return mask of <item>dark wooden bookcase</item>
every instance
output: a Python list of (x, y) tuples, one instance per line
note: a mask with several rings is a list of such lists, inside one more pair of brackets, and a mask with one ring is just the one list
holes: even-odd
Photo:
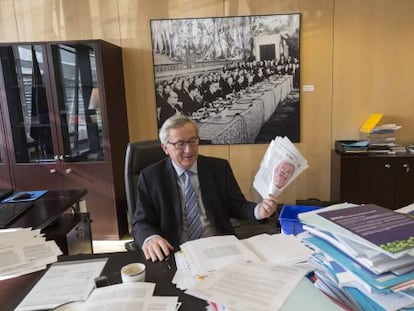
[(0, 69), (0, 128), (4, 130), (0, 136), (2, 144), (0, 170), (11, 174), (2, 185), (9, 185), (17, 190), (50, 189), (56, 190), (78, 188), (86, 188), (88, 193), (85, 198), (86, 208), (91, 217), (92, 237), (103, 239), (117, 239), (127, 233), (126, 203), (123, 176), (125, 147), (129, 141), (121, 48), (110, 43), (100, 40), (83, 40), (77, 41), (21, 43), (0, 43), (1, 64)]

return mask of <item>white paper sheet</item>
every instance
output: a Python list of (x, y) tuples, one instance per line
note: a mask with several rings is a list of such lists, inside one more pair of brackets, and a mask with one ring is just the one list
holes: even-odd
[(155, 287), (155, 283), (143, 282), (132, 282), (130, 283), (124, 283), (98, 288), (93, 291), (88, 299), (82, 307), (81, 311), (98, 310), (102, 311), (125, 310), (145, 311), (149, 310), (153, 292)]
[(244, 261), (261, 261), (258, 257), (239, 240), (235, 236), (229, 235), (224, 236), (214, 236), (191, 241), (189, 241), (181, 245), (181, 250), (183, 251), (192, 272), (193, 276), (202, 275), (206, 275), (235, 262)]
[(306, 247), (299, 239), (294, 236), (290, 235), (277, 234), (273, 235), (265, 234), (260, 234), (241, 241), (262, 260), (270, 263), (279, 264), (289, 264), (307, 261), (313, 252), (310, 248)]
[(287, 137), (281, 137), (277, 136), (269, 145), (254, 179), (253, 186), (263, 198), (267, 197), (270, 194), (277, 196), (281, 194), (285, 188), (299, 176), (308, 165), (306, 160), (295, 146)]
[(228, 307), (232, 310), (243, 311), (270, 311), (277, 310), (281, 307), (292, 291), (305, 274), (304, 270), (288, 266), (275, 265), (267, 263), (247, 262), (230, 265), (223, 269), (221, 269), (211, 276), (191, 289), (187, 290), (186, 293), (207, 301), (212, 301), (220, 305)]
[(53, 264), (27, 295), (21, 302), (16, 309), (16, 311), (38, 310), (51, 309), (63, 304), (74, 301), (85, 301), (95, 286), (94, 279), (100, 275), (108, 259), (109, 258), (99, 258), (99, 259), (76, 261), (72, 261)]

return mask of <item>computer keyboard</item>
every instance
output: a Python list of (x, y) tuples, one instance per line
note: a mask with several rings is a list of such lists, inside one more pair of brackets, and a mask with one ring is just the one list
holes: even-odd
[(30, 208), (33, 204), (33, 202), (29, 202), (25, 201), (27, 202), (0, 203), (0, 229), (7, 228), (7, 226), (11, 223), (23, 213)]

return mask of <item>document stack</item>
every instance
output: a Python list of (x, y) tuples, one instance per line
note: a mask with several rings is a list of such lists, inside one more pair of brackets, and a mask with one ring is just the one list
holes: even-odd
[(381, 125), (376, 124), (382, 119), (383, 115), (381, 114), (372, 114), (363, 125), (360, 130), (368, 142), (368, 152), (376, 154), (394, 154), (397, 152), (405, 152), (405, 147), (397, 143), (396, 138), (396, 131), (402, 127), (392, 123)]
[(308, 166), (307, 161), (291, 141), (286, 137), (277, 136), (276, 138), (272, 140), (268, 147), (260, 165), (260, 167), (255, 176), (253, 186), (262, 197), (264, 198), (271, 194), (277, 196), (281, 194), (285, 188), (299, 176)]
[[(245, 311), (305, 310), (339, 310), (339, 308), (317, 289), (305, 276), (309, 271), (308, 259), (313, 252), (299, 241), (295, 236), (261, 234), (244, 240), (239, 240), (234, 236), (216, 236), (190, 241), (182, 244), (179, 251), (174, 254), (177, 268), (173, 281), (179, 289), (187, 289), (185, 293), (210, 302), (208, 310), (221, 311)], [(305, 299), (311, 300), (316, 308), (310, 308)]]
[(340, 204), (298, 215), (307, 233), (302, 236), (302, 240), (315, 251), (310, 260), (314, 268), (315, 275), (317, 279), (316, 286), (333, 300), (346, 309), (353, 310), (414, 310), (414, 219), (407, 215), (371, 204), (363, 205)]
[(56, 262), (58, 256), (62, 254), (61, 251), (54, 241), (46, 241), (45, 237), (41, 234), (40, 229), (33, 230), (30, 228), (18, 228), (14, 229), (6, 229), (0, 230), (0, 280), (3, 280), (19, 276), (41, 270), (46, 269), (48, 264)]

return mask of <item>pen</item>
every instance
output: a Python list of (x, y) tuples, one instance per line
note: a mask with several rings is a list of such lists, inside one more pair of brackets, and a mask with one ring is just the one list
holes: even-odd
[(170, 256), (166, 257), (165, 261), (167, 264), (168, 270), (171, 270), (170, 260)]

